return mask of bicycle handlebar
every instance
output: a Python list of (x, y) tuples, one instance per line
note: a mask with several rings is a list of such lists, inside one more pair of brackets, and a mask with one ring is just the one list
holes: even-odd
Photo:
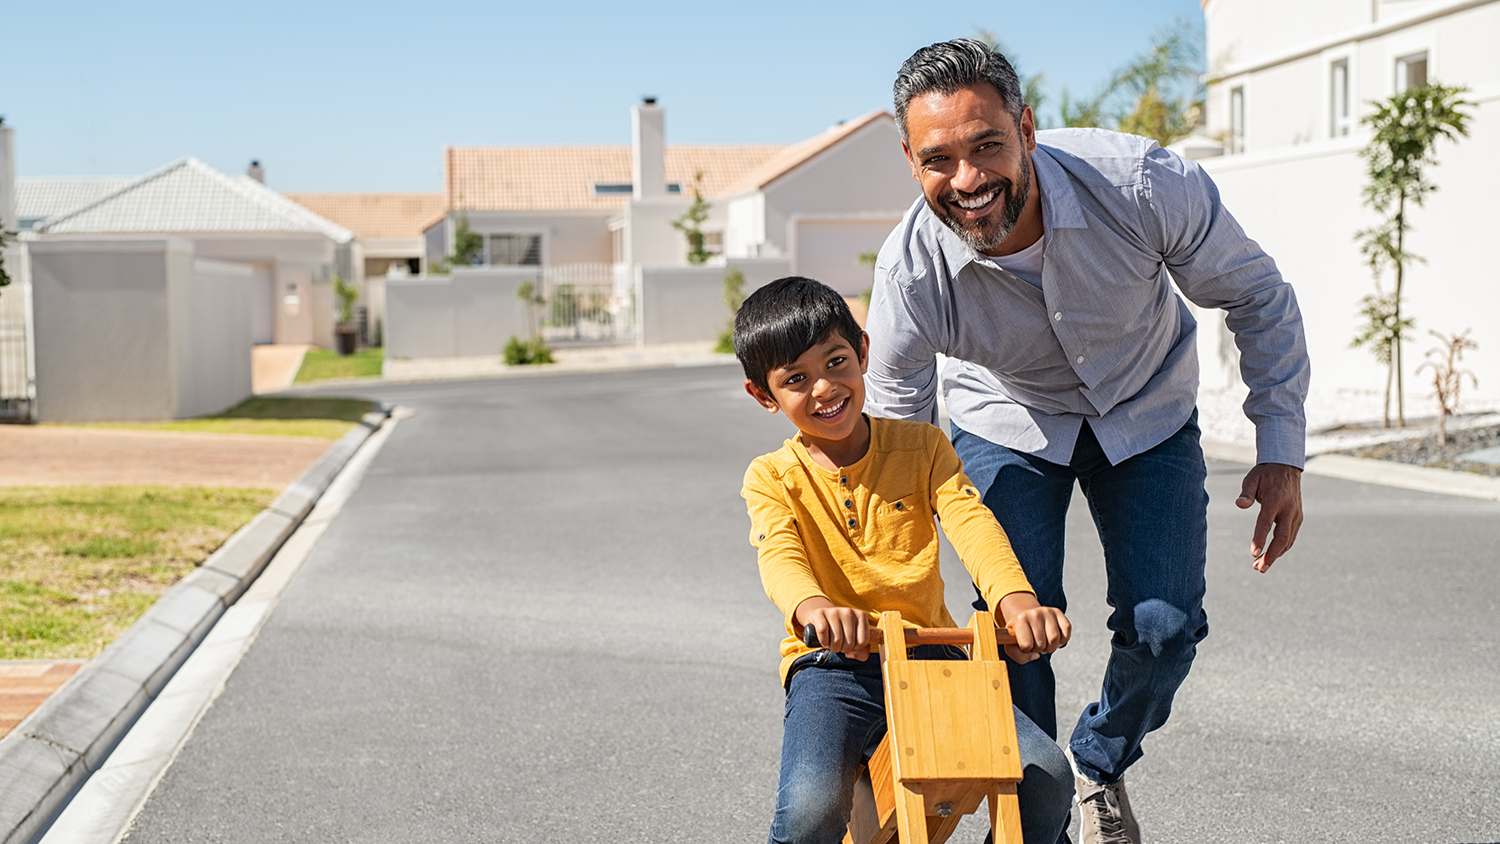
[[(969, 628), (903, 628), (907, 647), (922, 645), (973, 645), (973, 630)], [(810, 623), (804, 626), (802, 641), (807, 647), (816, 648), (821, 647), (815, 626)], [(1016, 644), (1016, 639), (1010, 628), (995, 628), (997, 640), (1000, 645)], [(883, 632), (877, 627), (871, 627), (872, 645), (879, 646), (883, 643)]]

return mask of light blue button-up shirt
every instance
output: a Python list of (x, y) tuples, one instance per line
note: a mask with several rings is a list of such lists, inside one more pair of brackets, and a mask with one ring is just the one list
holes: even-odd
[(1251, 391), (1243, 409), (1256, 426), (1258, 460), (1302, 467), (1305, 454), (1305, 404), (1310, 368), (1297, 298), (1272, 261), (1222, 207), (1216, 187), (1199, 166), (1140, 137), (1097, 129), (1041, 131), (1032, 160), (1039, 189), (1046, 240), (1040, 289), (1010, 274), (952, 233), (919, 198), (879, 252), (868, 324), (871, 341), (866, 408), (875, 415), (937, 422), (937, 353), (950, 357), (940, 384), (952, 423), (985, 439), (1062, 464), (1069, 462), (1083, 419), (1088, 421), (1108, 458), (1115, 464), (1160, 444), (1184, 425), (1195, 407), (1198, 384), (1195, 319), (1171, 285), (1200, 307), (1223, 309), (1240, 351), (1241, 374)]

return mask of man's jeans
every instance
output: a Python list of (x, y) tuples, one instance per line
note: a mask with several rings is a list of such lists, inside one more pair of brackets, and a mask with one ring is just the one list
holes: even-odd
[[(1143, 737), (1166, 722), (1175, 692), (1186, 677), (1198, 643), (1209, 631), (1204, 608), (1207, 519), (1206, 473), (1196, 411), (1185, 426), (1164, 443), (1111, 467), (1088, 424), (1083, 424), (1070, 464), (1063, 466), (989, 442), (954, 426), (953, 442), (968, 475), (1005, 530), (1040, 603), (1066, 610), (1063, 582), (1065, 522), (1075, 479), (1085, 495), (1104, 550), (1113, 647), (1098, 700), (1084, 709), (1069, 742), (1080, 771), (1097, 782), (1115, 782), (1140, 756)], [(1039, 728), (1056, 737), (1055, 681), (1048, 657), (1024, 665), (1009, 665), (1014, 702)]]
[[(862, 765), (874, 752), (887, 731), (879, 656), (875, 654), (862, 663), (825, 650), (800, 657), (788, 688), (776, 810), (769, 836), (771, 844), (839, 844), (849, 819), (855, 785)], [(1017, 710), (1016, 723), (1024, 777), (1018, 788), (1023, 839), (1028, 844), (1055, 844), (1063, 834), (1073, 795), (1073, 778), (1064, 754), (1055, 742)], [(962, 651), (929, 645), (912, 649), (914, 658), (962, 658)]]

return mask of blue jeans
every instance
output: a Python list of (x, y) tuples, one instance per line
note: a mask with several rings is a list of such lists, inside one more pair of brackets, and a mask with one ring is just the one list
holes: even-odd
[[(824, 650), (799, 658), (788, 686), (777, 805), (768, 840), (773, 844), (839, 844), (850, 816), (854, 788), (862, 765), (872, 756), (886, 732), (882, 675), (877, 654), (862, 663)], [(1027, 844), (1056, 844), (1064, 833), (1073, 794), (1073, 778), (1063, 753), (1055, 742), (1017, 710), (1016, 723), (1024, 777), (1018, 788), (1023, 837)], [(962, 658), (962, 652), (940, 646), (922, 646), (912, 649), (914, 658)]]
[[(1112, 466), (1087, 423), (1083, 425), (1069, 465), (1060, 465), (992, 443), (955, 427), (953, 442), (969, 476), (1005, 530), (1041, 604), (1067, 609), (1063, 583), (1065, 521), (1075, 480), (1086, 498), (1104, 550), (1112, 648), (1098, 701), (1085, 708), (1068, 742), (1081, 772), (1097, 782), (1116, 782), (1140, 756), (1144, 735), (1166, 723), (1174, 697), (1208, 628), (1204, 609), (1207, 520), (1206, 470), (1195, 412), (1186, 425), (1164, 443)], [(1054, 675), (1048, 657), (1023, 665), (1008, 666), (1016, 707), (1049, 735), (1057, 736)]]

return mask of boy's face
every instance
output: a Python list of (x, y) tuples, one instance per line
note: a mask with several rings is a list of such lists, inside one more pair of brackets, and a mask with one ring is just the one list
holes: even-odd
[(834, 442), (845, 440), (860, 430), (865, 392), (863, 377), (867, 367), (868, 336), (861, 332), (859, 347), (855, 349), (842, 334), (835, 332), (802, 354), (795, 362), (767, 372), (768, 393), (746, 379), (746, 391), (768, 410), (783, 412), (804, 435), (821, 441)]

